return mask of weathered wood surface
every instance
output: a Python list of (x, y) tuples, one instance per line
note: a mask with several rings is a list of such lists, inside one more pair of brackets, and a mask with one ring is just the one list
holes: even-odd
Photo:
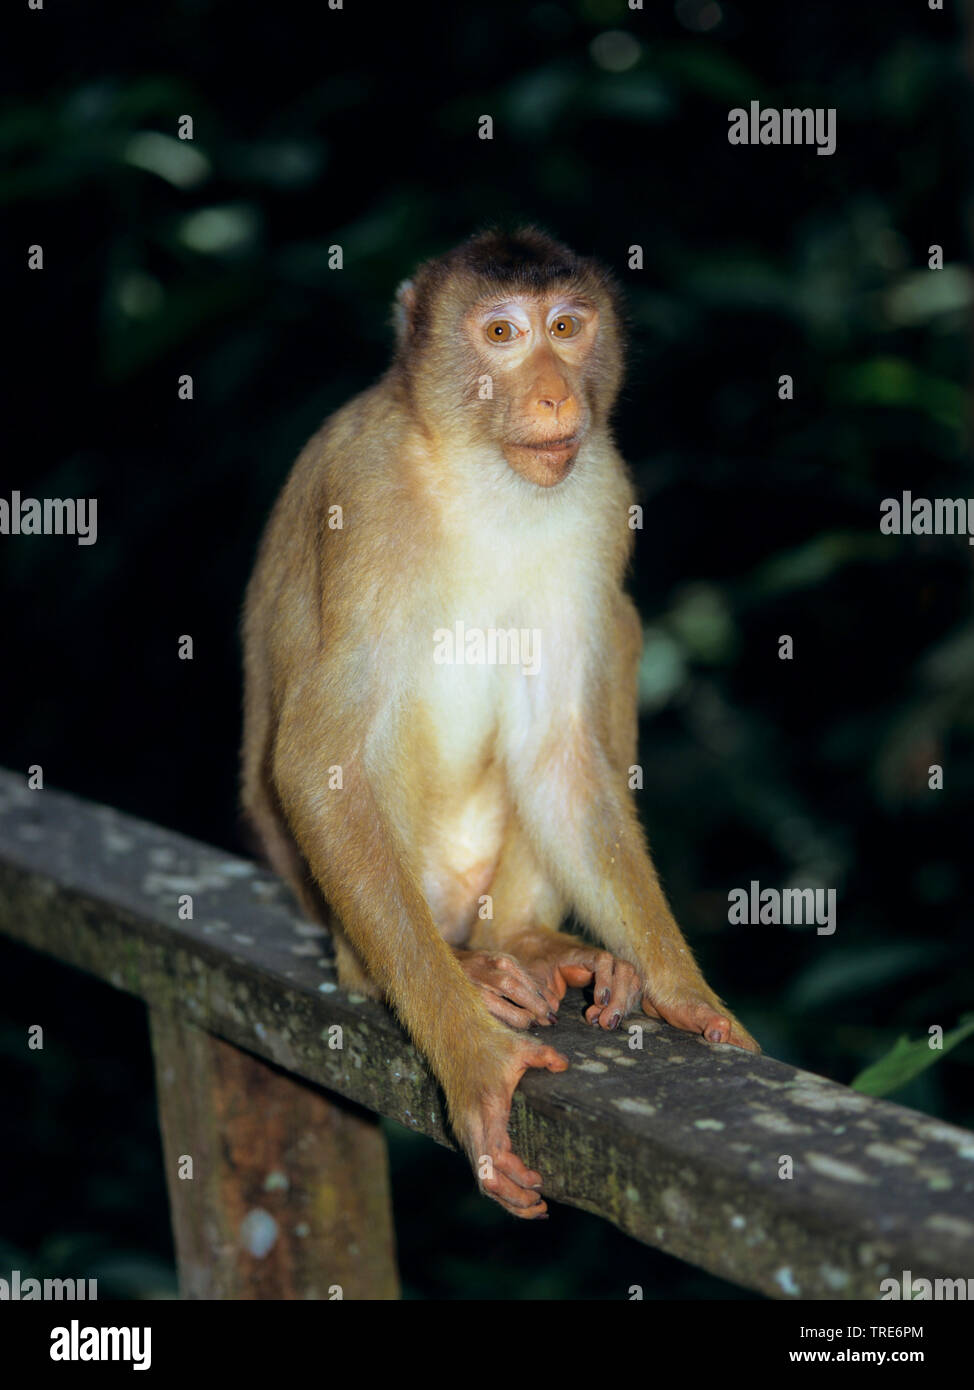
[[(514, 1100), (516, 1150), (544, 1175), (550, 1196), (597, 1213), (637, 1238), (750, 1288), (781, 1298), (878, 1298), (884, 1277), (974, 1278), (974, 1134), (762, 1057), (697, 1039), (644, 1019), (643, 1049), (632, 1050), (626, 1024), (613, 1036), (589, 1030), (579, 1019), (581, 996), (572, 993), (551, 1038), (574, 1064), (564, 1075), (529, 1074)], [(162, 1015), (175, 1015), (442, 1143), (447, 1141), (441, 1100), (418, 1055), (383, 1007), (337, 990), (326, 936), (298, 917), (284, 888), (253, 864), (114, 811), (50, 791), (30, 792), (19, 775), (0, 772), (0, 931), (143, 998)], [(180, 922), (177, 913), (181, 894), (193, 894), (194, 920)], [(781, 1155), (793, 1158), (794, 1178), (778, 1177)], [(342, 1048), (328, 1046), (334, 1024), (341, 1028)]]

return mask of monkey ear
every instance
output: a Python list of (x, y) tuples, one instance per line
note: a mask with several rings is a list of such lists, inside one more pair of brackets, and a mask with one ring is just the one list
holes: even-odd
[(394, 307), (394, 323), (397, 343), (403, 343), (409, 331), (416, 302), (416, 293), (414, 283), (410, 278), (400, 284), (396, 292)]

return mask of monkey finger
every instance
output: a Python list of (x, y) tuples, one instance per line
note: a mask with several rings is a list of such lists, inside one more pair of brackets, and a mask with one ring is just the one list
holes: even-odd
[(536, 1200), (529, 1206), (522, 1206), (516, 1201), (498, 1191), (494, 1191), (482, 1185), (481, 1190), (505, 1210), (509, 1215), (526, 1220), (540, 1219), (547, 1216), (547, 1207), (545, 1202), (541, 1200)]
[(556, 1012), (566, 991), (565, 983), (560, 977), (558, 971), (547, 967), (538, 968), (527, 963), (524, 968), (531, 982), (549, 1009)]
[(542, 1184), (541, 1174), (529, 1168), (512, 1150), (508, 1149), (493, 1157), (494, 1173), (500, 1171), (520, 1188), (535, 1193), (535, 1201)]
[(539, 990), (533, 979), (526, 973), (519, 971), (508, 971), (492, 983), (494, 989), (519, 1007), (532, 1014), (539, 1023), (551, 1025), (553, 1010), (544, 992)]
[(551, 1047), (539, 1043), (524, 1060), (525, 1064), (521, 1074), (530, 1067), (545, 1069), (557, 1073), (569, 1069), (569, 1059)]
[(505, 998), (521, 1009), (532, 1015), (534, 1020), (543, 1025), (550, 1025), (553, 1021), (552, 1015), (558, 1002), (552, 1003), (544, 992), (539, 990), (537, 983), (516, 958), (505, 953), (492, 953), (484, 951), (458, 952), (458, 958), (464, 971), (482, 991), (490, 991)]
[(560, 977), (556, 964), (544, 954), (528, 954), (518, 954), (514, 962), (518, 969), (542, 997), (548, 1009), (556, 1012), (566, 990), (566, 984)]
[(492, 1177), (481, 1180), (481, 1190), (509, 1209), (515, 1209), (515, 1214), (520, 1214), (537, 1206), (541, 1201), (539, 1191), (522, 1187), (495, 1167)]
[(642, 996), (642, 985), (636, 970), (629, 963), (613, 957), (611, 983), (609, 987), (609, 996), (604, 1005), (602, 1014), (599, 1020), (600, 1026), (613, 1031), (629, 1013), (636, 1007)]
[(518, 1030), (525, 1030), (537, 1023), (544, 1022), (545, 1026), (551, 1026), (545, 1015), (543, 1020), (534, 1013), (519, 1007), (496, 990), (483, 986), (479, 991), (490, 1013), (501, 1021)]
[(557, 1010), (559, 1002), (563, 999), (569, 984), (560, 968), (548, 964), (543, 976), (542, 988), (546, 990), (555, 1000), (554, 1006)]
[[(616, 964), (615, 958), (609, 953), (600, 951), (596, 954), (594, 962), (594, 1002), (607, 1010), (618, 1002), (613, 998), (613, 988), (614, 968)], [(600, 1024), (605, 1028), (609, 1014), (606, 1014), (606, 1019), (599, 1018)]]
[(481, 1179), (481, 1190), (500, 1204), (511, 1214), (524, 1219), (533, 1219), (544, 1214), (546, 1207), (540, 1195), (542, 1180), (540, 1174), (528, 1168), (523, 1162), (509, 1147), (509, 1141), (505, 1134), (504, 1143), (505, 1147), (491, 1156), (491, 1171), (489, 1176)]
[(556, 1014), (566, 991), (565, 983), (560, 978), (558, 971), (545, 962), (532, 962), (525, 963), (524, 968), (530, 981), (547, 1008)]
[[(577, 988), (583, 988), (591, 982), (595, 970), (594, 958), (598, 953), (593, 951), (591, 964), (575, 958), (558, 962), (558, 972), (569, 986)], [(575, 956), (583, 954), (576, 951)]]
[(540, 1194), (541, 1180), (540, 1175), (528, 1169), (511, 1151), (495, 1159), (493, 1178), (483, 1188), (513, 1215), (523, 1219), (534, 1219), (545, 1214), (547, 1207)]

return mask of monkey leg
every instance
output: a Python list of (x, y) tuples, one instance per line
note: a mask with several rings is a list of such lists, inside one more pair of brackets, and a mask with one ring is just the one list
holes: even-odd
[[(476, 920), (468, 945), (503, 952), (534, 985), (538, 1001), (544, 1005), (545, 1017), (527, 1020), (553, 1023), (567, 988), (593, 985), (595, 1002), (585, 1009), (584, 1019), (607, 1030), (616, 1029), (623, 1018), (639, 1005), (643, 987), (633, 965), (580, 938), (557, 930), (565, 914), (563, 898), (544, 875), (528, 839), (516, 819), (509, 827), (496, 874), (490, 888), (493, 920)], [(528, 1025), (505, 1018), (515, 1026)]]
[(416, 875), (411, 871), (409, 850), (399, 842), (358, 759), (345, 759), (345, 788), (340, 802), (321, 797), (314, 780), (315, 750), (304, 743), (305, 725), (301, 722), (282, 743), (278, 775), (288, 797), (289, 817), (299, 846), (324, 895), (339, 916), (346, 938), (430, 1065), (445, 1094), (451, 1125), (472, 1165), (482, 1191), (519, 1218), (536, 1218), (547, 1210), (540, 1193), (542, 1179), (513, 1152), (508, 1132), (511, 1101), (517, 1084), (528, 1068), (565, 1071), (568, 1059), (534, 1039), (512, 1031), (490, 1016), (480, 993), (438, 931)]
[(243, 803), (248, 822), (256, 837), (261, 853), (275, 873), (286, 882), (296, 897), (306, 917), (313, 922), (324, 923), (325, 911), (323, 901), (311, 877), (308, 866), (288, 829), (279, 801), (273, 789), (262, 776), (245, 781)]
[(312, 876), (309, 866), (289, 830), (275, 792), (263, 777), (254, 777), (245, 783), (244, 809), (261, 851), (273, 870), (289, 885), (307, 919), (327, 926), (335, 947), (337, 975), (342, 988), (350, 993), (360, 993), (373, 998), (382, 998), (382, 991), (368, 975), (364, 965), (335, 916), (330, 910)]

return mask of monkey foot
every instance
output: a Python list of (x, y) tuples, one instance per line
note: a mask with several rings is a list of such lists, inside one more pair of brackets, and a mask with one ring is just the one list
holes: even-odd
[(522, 1038), (512, 1039), (513, 1045), (498, 1077), (483, 1093), (478, 1109), (458, 1131), (473, 1165), (481, 1191), (494, 1200), (511, 1214), (521, 1219), (536, 1219), (546, 1216), (547, 1206), (541, 1196), (542, 1179), (540, 1174), (528, 1168), (512, 1150), (508, 1129), (513, 1092), (526, 1070), (536, 1068), (557, 1072), (567, 1070), (568, 1059), (549, 1047)]
[(511, 1027), (525, 1029), (534, 1024), (550, 1027), (556, 1020), (557, 999), (539, 989), (535, 980), (511, 954), (468, 949), (454, 947), (454, 954), (465, 973), (477, 987), (490, 1013)]
[(672, 1026), (701, 1035), (712, 1043), (727, 1043), (754, 1052), (761, 1052), (760, 1046), (734, 1016), (722, 1007), (716, 996), (710, 1001), (706, 996), (691, 991), (681, 994), (674, 991), (666, 1001), (658, 997), (654, 1000), (648, 992), (643, 1001), (643, 1009), (648, 1016), (661, 1018)]
[(628, 1014), (638, 1008), (642, 994), (642, 984), (634, 967), (610, 953), (566, 934), (545, 930), (527, 931), (511, 941), (511, 947), (553, 1008), (557, 1008), (568, 987), (593, 987), (594, 1001), (585, 1011), (586, 1022), (613, 1031)]

